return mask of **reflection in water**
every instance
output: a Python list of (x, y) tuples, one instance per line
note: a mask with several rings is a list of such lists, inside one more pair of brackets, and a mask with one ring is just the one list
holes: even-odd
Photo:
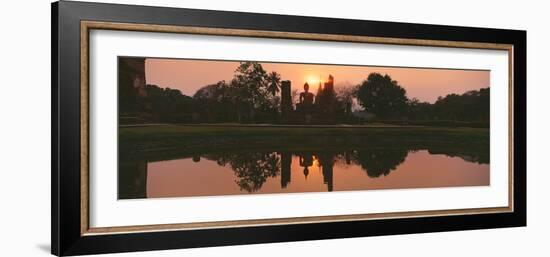
[(405, 161), (408, 151), (401, 149), (384, 150), (372, 149), (368, 149), (370, 150), (359, 151), (354, 154), (353, 160), (363, 168), (367, 173), (369, 177), (374, 178), (379, 177), (382, 175), (386, 176), (392, 171), (396, 169), (398, 165)]
[(320, 192), (329, 191), (412, 188), (460, 186), (476, 186), (489, 185), (489, 171), (488, 158), (474, 154), (467, 155), (458, 151), (389, 149), (380, 148), (331, 151), (296, 151), (242, 152), (195, 154), (185, 156), (179, 159), (156, 161), (134, 160), (126, 159), (121, 161), (119, 177), (119, 199), (140, 198), (225, 195), (260, 193)]
[(216, 160), (219, 165), (224, 166), (229, 165), (234, 172), (239, 188), (248, 192), (254, 192), (260, 189), (267, 179), (267, 178), (279, 176), (280, 170), (280, 157), (275, 153), (251, 153), (247, 154), (226, 154), (219, 156), (206, 156), (207, 159)]

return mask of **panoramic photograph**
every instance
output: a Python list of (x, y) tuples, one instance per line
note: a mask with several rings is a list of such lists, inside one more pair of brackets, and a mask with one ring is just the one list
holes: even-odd
[(490, 186), (489, 134), (490, 120), (490, 71), (454, 69), (267, 62), (242, 60), (235, 61), (136, 57), (118, 57), (118, 199), (128, 199), (348, 191), (355, 190), (374, 190)]

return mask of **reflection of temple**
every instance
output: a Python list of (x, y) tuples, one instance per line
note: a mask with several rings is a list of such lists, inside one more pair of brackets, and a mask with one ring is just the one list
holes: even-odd
[[(194, 167), (189, 170), (196, 170), (196, 176), (202, 176), (202, 169), (211, 168), (208, 163), (214, 161), (219, 167), (226, 167), (234, 172), (234, 176), (227, 180), (228, 176), (224, 175), (219, 179), (225, 179), (224, 183), (236, 183), (242, 192), (253, 193), (260, 190), (267, 180), (273, 179), (267, 192), (277, 192), (272, 190), (280, 179), (280, 188), (287, 188), (278, 192), (303, 192), (311, 190), (310, 183), (325, 183), (327, 191), (339, 190), (334, 184), (335, 172), (341, 172), (340, 165), (355, 165), (367, 175), (365, 179), (382, 177), (387, 176), (398, 168), (407, 158), (409, 152), (418, 149), (427, 149), (425, 154), (436, 155), (444, 155), (448, 157), (459, 157), (468, 162), (482, 164), (490, 164), (488, 151), (480, 153), (474, 152), (467, 148), (457, 147), (442, 148), (438, 146), (420, 146), (423, 148), (412, 148), (396, 145), (390, 147), (382, 148), (378, 146), (372, 147), (357, 148), (349, 146), (352, 150), (336, 147), (334, 149), (311, 147), (295, 148), (291, 151), (267, 152), (243, 152), (197, 153), (182, 154), (180, 158), (185, 159), (189, 158), (196, 164), (207, 164)], [(148, 180), (155, 171), (155, 165), (148, 167), (148, 162), (154, 162), (176, 159), (170, 155), (159, 158), (157, 153), (145, 155), (119, 155), (118, 170), (118, 199), (124, 199), (147, 198), (147, 192)], [(217, 179), (212, 183), (205, 178), (200, 186), (220, 186)], [(294, 187), (290, 184), (293, 171), (297, 182)], [(350, 180), (341, 181), (338, 185), (345, 187)], [(212, 194), (224, 194), (214, 189)], [(309, 179), (307, 182), (302, 179), (302, 175)]]
[(323, 179), (323, 183), (327, 185), (327, 189), (329, 192), (333, 191), (333, 177), (334, 159), (332, 154), (322, 153), (318, 156), (319, 163), (322, 168)]
[(351, 117), (351, 105), (348, 103), (343, 103), (338, 100), (334, 88), (334, 77), (330, 74), (326, 83), (319, 83), (316, 96), (310, 92), (310, 85), (306, 82), (303, 87), (303, 92), (299, 93), (299, 98), (296, 107), (294, 111), (291, 93), (291, 81), (283, 81), (281, 84), (281, 106), (282, 122), (288, 124), (332, 124), (345, 121), (347, 117)]
[[(333, 176), (334, 158), (333, 154), (327, 153), (323, 153), (316, 157), (317, 161), (322, 170), (323, 182), (327, 185), (327, 189), (329, 192), (333, 190)], [(313, 166), (313, 162), (314, 158), (312, 154), (308, 153), (303, 153), (299, 155), (300, 161), (300, 167), (304, 167), (303, 172), (306, 179), (309, 173), (309, 167)]]
[(309, 153), (305, 153), (300, 156), (300, 166), (303, 167), (304, 167), (303, 172), (306, 179), (309, 173), (309, 166), (310, 168), (313, 164), (313, 156)]
[(292, 154), (288, 153), (289, 152), (285, 152), (280, 154), (281, 156), (281, 186), (282, 188), (286, 188), (286, 187), (291, 180), (291, 172)]
[(118, 177), (118, 198), (123, 199), (146, 198), (147, 184), (147, 176), (148, 168), (147, 161), (143, 160), (139, 160), (135, 161), (126, 161), (120, 162)]
[[(304, 167), (302, 171), (306, 180), (309, 173), (309, 169), (314, 165), (314, 159), (317, 160), (322, 170), (323, 181), (327, 186), (327, 191), (333, 191), (333, 178), (334, 158), (334, 154), (329, 153), (325, 153), (315, 157), (310, 153), (298, 153), (299, 163), (300, 167)], [(291, 170), (292, 158), (293, 154), (288, 152), (279, 153), (281, 158), (281, 188), (286, 188), (291, 180)]]
[(328, 117), (333, 118), (337, 108), (339, 107), (337, 102), (336, 95), (334, 88), (334, 77), (331, 75), (329, 75), (328, 81), (324, 83), (323, 88), (319, 83), (319, 89), (315, 101), (318, 107), (319, 111), (324, 117)]

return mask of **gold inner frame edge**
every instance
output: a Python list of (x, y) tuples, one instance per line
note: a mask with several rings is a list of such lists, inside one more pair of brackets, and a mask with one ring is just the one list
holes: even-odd
[[(82, 20), (80, 24), (80, 111), (80, 178), (80, 196), (81, 216), (80, 228), (81, 236), (109, 234), (151, 232), (181, 230), (239, 227), (281, 225), (347, 221), (359, 221), (381, 219), (404, 218), (501, 213), (514, 211), (514, 196), (513, 141), (513, 45), (505, 44), (453, 41), (377, 37), (291, 32), (218, 28), (128, 23), (90, 21)], [(509, 100), (508, 130), (509, 148), (508, 162), (509, 160), (508, 207), (496, 207), (419, 211), (341, 215), (319, 216), (244, 220), (162, 224), (108, 227), (89, 227), (89, 96), (89, 33), (91, 29), (104, 30), (113, 30), (208, 35), (250, 37), (345, 42), (403, 45), (480, 49), (504, 50), (508, 51), (508, 62), (509, 72), (508, 76)]]

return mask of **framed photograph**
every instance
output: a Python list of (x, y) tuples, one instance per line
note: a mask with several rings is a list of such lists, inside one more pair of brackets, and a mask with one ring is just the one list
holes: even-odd
[(52, 6), (52, 254), (73, 255), (336, 238), (526, 226), (526, 31), (215, 11), (61, 1)]

